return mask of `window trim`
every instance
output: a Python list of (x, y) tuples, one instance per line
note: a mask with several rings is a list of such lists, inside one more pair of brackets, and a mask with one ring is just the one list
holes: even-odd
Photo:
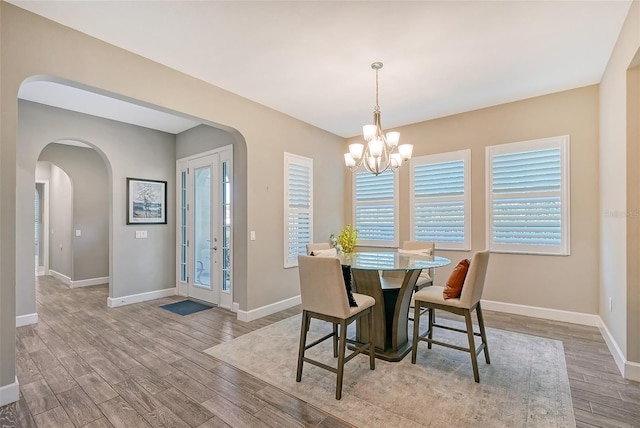
[[(374, 240), (363, 240), (358, 237), (357, 246), (377, 247), (386, 248), (397, 248), (399, 245), (399, 175), (398, 170), (392, 170), (394, 183), (393, 184), (393, 189), (394, 233), (394, 239), (390, 241)], [(357, 229), (356, 216), (358, 204), (357, 205), (356, 184), (356, 175), (360, 173), (365, 174), (373, 174), (371, 172), (358, 170), (352, 172), (352, 227)]]
[(298, 266), (297, 256), (295, 259), (289, 259), (289, 216), (290, 210), (288, 202), (289, 198), (289, 165), (297, 165), (309, 168), (309, 182), (310, 202), (308, 210), (309, 216), (309, 243), (314, 243), (313, 231), (314, 227), (313, 216), (314, 207), (313, 196), (313, 159), (295, 154), (284, 152), (284, 210), (284, 249), (284, 268), (292, 268)]
[(471, 251), (471, 212), (472, 208), (471, 189), (471, 149), (462, 150), (421, 156), (410, 159), (410, 165), (409, 178), (410, 184), (409, 188), (410, 194), (410, 219), (409, 223), (411, 241), (416, 240), (415, 227), (415, 206), (416, 202), (415, 191), (415, 167), (420, 165), (435, 164), (456, 161), (463, 161), (464, 177), (464, 241), (461, 243), (435, 242), (436, 248), (442, 250)]
[[(485, 148), (486, 232), (487, 247), (491, 252), (502, 253), (567, 256), (571, 254), (570, 249), (570, 204), (571, 200), (570, 189), (570, 135), (564, 135), (539, 139), (489, 146)], [(561, 187), (560, 191), (561, 209), (561, 243), (559, 247), (532, 245), (517, 245), (495, 244), (493, 240), (493, 205), (494, 199), (493, 194), (492, 157), (496, 155), (541, 150), (559, 147), (560, 153), (561, 175), (560, 179)]]

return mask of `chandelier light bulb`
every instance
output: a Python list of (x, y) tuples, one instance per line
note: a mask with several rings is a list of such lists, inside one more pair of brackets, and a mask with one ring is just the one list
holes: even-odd
[(358, 161), (362, 158), (364, 151), (364, 145), (360, 143), (354, 143), (349, 145), (349, 153), (352, 159), (357, 162)]
[(384, 144), (382, 140), (378, 138), (375, 138), (368, 143), (368, 147), (370, 155), (376, 158), (377, 158), (381, 157), (383, 152), (384, 146)]
[(356, 165), (356, 161), (353, 159), (351, 154), (349, 153), (345, 153), (347, 154), (344, 154), (345, 165), (348, 167), (355, 167)]
[(398, 151), (401, 156), (403, 160), (407, 160), (411, 158), (412, 155), (413, 145), (409, 144), (403, 144), (398, 146)]
[(372, 140), (376, 135), (377, 128), (376, 125), (370, 124), (363, 126), (363, 135), (364, 139), (368, 142)]
[(395, 169), (402, 165), (403, 159), (402, 161), (402, 156), (398, 153), (395, 153), (391, 154), (391, 166), (394, 170)]
[(386, 138), (387, 144), (390, 149), (397, 147), (399, 140), (400, 136), (399, 132), (394, 131), (392, 132), (387, 132), (386, 134)]

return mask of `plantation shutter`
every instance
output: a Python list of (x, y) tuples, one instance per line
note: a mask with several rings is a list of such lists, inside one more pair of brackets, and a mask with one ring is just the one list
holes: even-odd
[(285, 163), (286, 167), (285, 180), (286, 195), (285, 200), (285, 267), (298, 266), (298, 255), (306, 255), (306, 245), (312, 242), (313, 221), (312, 216), (312, 163), (311, 159), (285, 153)]
[(498, 250), (512, 250), (516, 252), (523, 252), (553, 254), (568, 254), (568, 197), (566, 164), (564, 151), (561, 145), (556, 144), (555, 147), (545, 147), (535, 150), (526, 150), (492, 154), (490, 158), (491, 174), (491, 222), (490, 235), (492, 247)]
[(396, 177), (393, 171), (389, 170), (377, 175), (366, 172), (359, 172), (355, 174), (355, 227), (358, 232), (358, 245), (397, 245), (396, 230), (397, 212), (396, 193)]
[(437, 164), (422, 165), (415, 167), (415, 239), (421, 241), (429, 241), (447, 243), (459, 243), (464, 242), (465, 233), (464, 168), (463, 160)]
[(411, 239), (417, 241), (434, 242), (439, 249), (463, 250), (470, 250), (470, 200), (469, 177), (470, 150), (458, 151), (419, 157), (412, 159), (410, 176), (411, 184)]

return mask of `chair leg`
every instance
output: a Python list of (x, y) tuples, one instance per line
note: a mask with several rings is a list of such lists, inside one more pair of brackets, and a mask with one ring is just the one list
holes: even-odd
[[(433, 338), (433, 332), (434, 328), (433, 326), (435, 323), (435, 308), (429, 308), (428, 311), (429, 322), (428, 327), (428, 337), (431, 341)], [(428, 349), (432, 349), (432, 343), (430, 340), (428, 343)]]
[(369, 309), (368, 319), (369, 317), (369, 329), (370, 333), (369, 348), (370, 370), (375, 370), (375, 347), (374, 343), (375, 331), (375, 327), (373, 307)]
[(486, 363), (490, 365), (490, 359), (487, 341), (486, 334), (481, 307), (480, 302), (478, 302), (476, 309), (477, 316), (481, 335), (482, 342), (484, 345), (484, 352)]
[(301, 325), (300, 341), (299, 348), (297, 370), (296, 381), (300, 383), (302, 374), (304, 356), (306, 343), (307, 333), (309, 329), (310, 319), (308, 315), (307, 311), (303, 311)]
[(412, 355), (411, 361), (414, 365), (416, 362), (417, 348), (419, 340), (418, 338), (419, 334), (420, 319), (421, 305), (418, 301), (415, 302), (414, 311), (413, 332)]
[(338, 325), (335, 323), (333, 323), (333, 354), (334, 358), (338, 357)]
[(473, 324), (471, 318), (471, 314), (469, 310), (465, 310), (464, 315), (466, 323), (467, 332), (469, 343), (469, 350), (471, 357), (472, 367), (473, 369), (475, 382), (479, 383), (479, 374), (477, 360), (473, 329)]
[(342, 387), (343, 380), (344, 364), (346, 345), (346, 324), (343, 319), (340, 323), (340, 340), (337, 367), (336, 397), (337, 401), (341, 399)]

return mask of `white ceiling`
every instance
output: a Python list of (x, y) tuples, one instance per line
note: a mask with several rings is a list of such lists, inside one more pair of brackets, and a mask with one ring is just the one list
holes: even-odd
[(371, 121), (375, 98), (375, 74), (369, 66), (373, 61), (383, 61), (384, 67), (380, 72), (380, 101), (383, 128), (388, 128), (592, 84), (599, 82), (630, 6), (631, 0), (583, 1), (313, 1), (36, 1), (8, 0), (16, 5), (265, 105), (341, 136), (348, 137), (359, 134), (362, 125)]

